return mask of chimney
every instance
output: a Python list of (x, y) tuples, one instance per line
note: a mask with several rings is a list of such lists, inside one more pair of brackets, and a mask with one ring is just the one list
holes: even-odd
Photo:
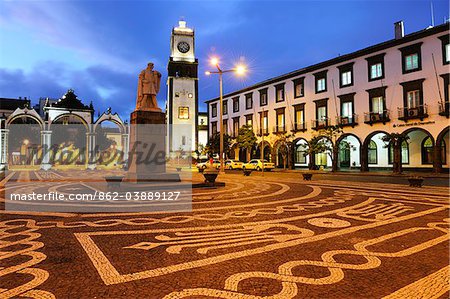
[(400, 39), (404, 37), (404, 26), (403, 21), (399, 21), (394, 23), (395, 29), (395, 39)]

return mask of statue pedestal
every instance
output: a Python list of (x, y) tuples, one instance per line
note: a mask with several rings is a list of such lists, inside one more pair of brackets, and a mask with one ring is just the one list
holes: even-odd
[(180, 182), (179, 174), (166, 172), (166, 149), (165, 144), (166, 140), (165, 115), (160, 109), (154, 110), (140, 110), (132, 112), (130, 116), (130, 121), (131, 125), (130, 132), (130, 142), (129, 163), (128, 172), (124, 181), (133, 182), (166, 181)]
[(144, 125), (153, 124), (164, 125), (165, 123), (165, 113), (162, 112), (161, 109), (157, 108), (152, 108), (154, 109), (142, 110), (137, 110), (133, 111), (130, 115), (130, 124), (133, 125)]

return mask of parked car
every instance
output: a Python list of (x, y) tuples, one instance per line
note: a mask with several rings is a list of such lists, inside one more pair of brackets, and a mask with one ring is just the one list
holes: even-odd
[[(262, 160), (258, 159), (253, 159), (243, 165), (243, 169), (246, 170), (254, 170), (261, 171), (263, 168), (263, 164)], [(267, 171), (271, 171), (273, 168), (274, 170), (274, 163), (271, 163), (266, 160), (264, 160), (264, 170)]]
[(242, 169), (244, 163), (239, 161), (240, 160), (232, 160), (230, 159), (225, 161), (225, 169), (231, 169), (229, 170), (236, 169)]
[[(207, 161), (200, 163), (197, 164), (197, 168), (200, 169), (205, 169), (211, 166), (210, 163), (209, 159), (208, 161)], [(215, 159), (213, 161), (212, 167), (216, 169), (219, 169), (220, 167), (220, 161)]]

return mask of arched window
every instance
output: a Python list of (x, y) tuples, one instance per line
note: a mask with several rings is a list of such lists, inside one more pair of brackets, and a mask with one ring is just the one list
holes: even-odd
[(350, 155), (351, 146), (350, 143), (344, 140), (342, 140), (339, 144), (339, 166), (342, 167), (350, 167), (351, 160)]
[(319, 152), (321, 153), (316, 153), (315, 156), (316, 165), (318, 166), (322, 166), (326, 167), (327, 165), (327, 153), (325, 152)]
[(322, 151), (315, 154), (315, 162), (316, 166), (320, 166), (327, 167), (329, 161), (327, 156), (331, 156), (331, 152), (332, 144), (329, 139), (325, 138), (320, 138), (320, 139), (317, 144), (318, 144)]
[(409, 145), (407, 141), (403, 141), (402, 143), (401, 150), (401, 160), (403, 164), (409, 164)]
[(433, 143), (430, 137), (426, 137), (422, 142), (421, 151), (422, 160), (422, 164), (432, 164), (433, 162)]
[[(409, 164), (409, 145), (407, 141), (403, 141), (401, 147), (401, 160), (402, 164)], [(390, 143), (388, 146), (389, 153), (388, 160), (388, 164), (393, 164), (394, 157), (394, 153), (393, 148)]]
[(377, 144), (372, 140), (371, 140), (368, 147), (368, 164), (377, 164)]
[(296, 150), (295, 163), (302, 164), (306, 164), (306, 145), (301, 142), (298, 142), (296, 145)]

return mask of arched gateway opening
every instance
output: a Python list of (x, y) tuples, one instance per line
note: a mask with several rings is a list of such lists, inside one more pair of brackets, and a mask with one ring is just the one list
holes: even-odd
[(91, 148), (94, 153), (94, 161), (91, 161), (92, 165), (95, 161), (96, 167), (105, 168), (118, 168), (122, 167), (126, 164), (128, 148), (128, 139), (127, 128), (124, 122), (120, 118), (117, 113), (113, 114), (111, 113), (111, 109), (109, 109), (100, 116), (98, 120), (94, 123), (93, 130), (94, 144)]
[(362, 146), (361, 155), (361, 171), (378, 170), (384, 170), (389, 169), (393, 166), (389, 164), (389, 152), (388, 145), (382, 139), (389, 134), (383, 131), (375, 131), (366, 137)]
[(433, 167), (435, 172), (442, 172), (443, 170), (448, 171), (450, 163), (450, 152), (449, 148), (450, 146), (449, 141), (450, 143), (449, 134), (449, 126), (443, 130), (439, 134), (436, 139), (433, 161)]
[(6, 119), (5, 126), (6, 130), (2, 130), (0, 138), (0, 166), (13, 169), (24, 168), (34, 168), (39, 166), (42, 160), (43, 152), (41, 142), (41, 133), (45, 126), (44, 122), (40, 116), (33, 109), (29, 109), (27, 104), (23, 109), (18, 108)]
[(88, 125), (83, 118), (75, 114), (68, 113), (66, 114), (62, 114), (57, 117), (49, 124), (49, 128), (52, 132), (51, 138), (51, 162), (55, 168), (60, 169), (79, 167), (83, 169), (87, 164), (87, 158), (88, 154), (87, 147), (87, 133), (89, 130)]
[(340, 137), (337, 141), (338, 145), (338, 166), (340, 169), (344, 169), (359, 168), (361, 165), (360, 159), (361, 143), (359, 139), (356, 135), (350, 134), (345, 134)]
[(10, 169), (29, 168), (39, 167), (42, 159), (42, 153), (40, 136), (40, 132), (42, 128), (42, 124), (34, 118), (26, 114), (10, 119), (8, 130), (9, 128), (8, 149), (9, 149), (8, 158)]
[(264, 159), (270, 162), (272, 162), (271, 159), (271, 149), (272, 151), (270, 144), (266, 141), (265, 140), (263, 145), (261, 145), (261, 143), (259, 143), (256, 149), (255, 154), (252, 158), (253, 159), (261, 159), (261, 146), (263, 149), (263, 155)]
[(332, 152), (333, 145), (332, 141), (329, 138), (325, 137), (321, 137), (318, 141), (318, 142), (323, 144), (324, 146), (324, 150), (315, 154), (314, 156), (316, 168), (317, 166), (319, 169), (330, 168), (332, 167), (332, 162), (333, 150)]
[(406, 170), (430, 170), (433, 168), (434, 156), (434, 151), (435, 141), (433, 137), (427, 130), (420, 128), (411, 128), (403, 132), (403, 135), (407, 137), (407, 140), (402, 143), (402, 156), (403, 168)]
[(294, 163), (294, 167), (299, 168), (307, 168), (309, 164), (310, 157), (307, 153), (308, 143), (304, 138), (301, 138), (294, 140), (293, 144), (294, 148), (293, 152), (294, 158), (293, 156)]

